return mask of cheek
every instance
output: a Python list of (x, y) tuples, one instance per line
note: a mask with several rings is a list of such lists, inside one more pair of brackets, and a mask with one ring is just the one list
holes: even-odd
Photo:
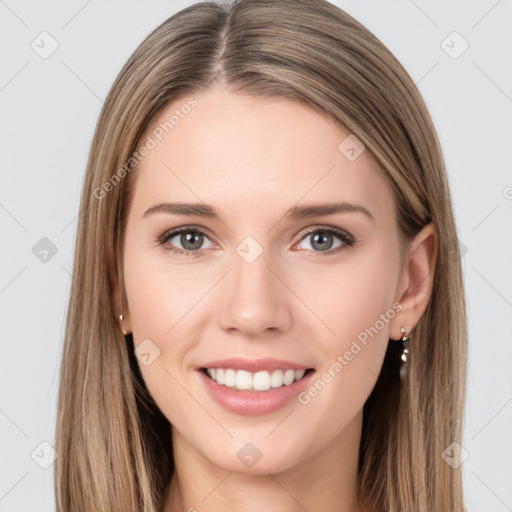
[(153, 336), (159, 339), (166, 339), (182, 319), (186, 321), (186, 316), (194, 307), (198, 300), (208, 289), (208, 279), (198, 279), (191, 275), (187, 278), (182, 268), (178, 265), (173, 265), (166, 260), (164, 249), (158, 249), (163, 253), (156, 255), (146, 255), (142, 252), (127, 249), (125, 261), (125, 284), (132, 330), (134, 334), (134, 339)]
[(394, 311), (392, 307), (393, 287), (388, 275), (384, 273), (377, 267), (363, 269), (360, 273), (353, 272), (339, 285), (342, 289), (337, 328), (344, 334), (343, 339), (358, 340), (364, 343), (367, 337), (376, 341), (387, 341), (389, 332), (389, 321)]
[[(380, 372), (389, 341), (389, 325), (401, 307), (393, 302), (399, 268), (395, 255), (387, 255), (384, 244), (383, 249), (370, 253), (358, 262), (355, 258), (335, 272), (331, 270), (323, 275), (311, 273), (303, 283), (303, 291), (313, 283), (329, 283), (321, 292), (310, 294), (309, 304), (312, 310), (321, 312), (323, 323), (329, 327), (330, 334), (316, 337), (322, 361), (316, 380), (299, 401), (318, 417), (331, 417), (333, 421), (326, 428), (332, 427), (334, 433), (338, 425), (361, 409), (372, 390)], [(340, 407), (332, 406), (340, 403)]]
[(359, 339), (364, 342), (365, 334), (370, 338), (368, 331), (371, 331), (371, 339), (387, 342), (389, 330), (389, 321), (396, 315), (393, 306), (399, 267), (396, 263), (397, 256), (388, 254), (384, 244), (371, 251), (361, 252), (361, 257), (355, 253), (337, 266), (318, 266), (309, 268), (302, 273), (297, 285), (297, 295), (307, 298), (307, 304), (313, 312), (318, 312), (318, 316), (329, 330), (326, 336), (319, 337), (317, 341), (325, 340), (324, 349), (332, 357), (334, 351), (347, 350), (352, 340)]
[(177, 266), (172, 267), (164, 257), (151, 258), (142, 251), (136, 251), (127, 246), (125, 253), (124, 277), (131, 327), (138, 363), (142, 376), (150, 394), (171, 423), (179, 422), (176, 411), (190, 410), (190, 397), (182, 386), (187, 384), (186, 372), (190, 371), (190, 353), (200, 338), (201, 324), (196, 320), (206, 303), (200, 300), (212, 286), (210, 276), (204, 276), (204, 279), (195, 279)]

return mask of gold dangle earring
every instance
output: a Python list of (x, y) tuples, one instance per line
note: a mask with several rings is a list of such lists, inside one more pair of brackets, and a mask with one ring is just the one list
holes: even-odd
[(402, 364), (400, 368), (400, 376), (403, 381), (406, 377), (409, 361), (409, 357), (410, 353), (409, 346), (409, 340), (410, 334), (412, 330), (412, 326), (410, 326), (407, 333), (406, 332), (405, 328), (401, 327), (402, 338), (401, 339), (404, 347), (401, 356)]

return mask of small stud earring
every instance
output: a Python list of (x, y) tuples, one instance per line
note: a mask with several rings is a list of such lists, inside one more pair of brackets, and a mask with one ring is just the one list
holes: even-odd
[(406, 334), (405, 328), (401, 327), (401, 331), (402, 335), (401, 340), (404, 346), (403, 351), (401, 355), (402, 364), (400, 370), (400, 376), (402, 380), (405, 379), (409, 362), (410, 349), (409, 348), (409, 340), (410, 334), (412, 330), (412, 326), (410, 326)]
[[(122, 295), (121, 293), (120, 308), (120, 314), (118, 318), (119, 324), (120, 322), (120, 327), (123, 334), (125, 336), (128, 334), (126, 330), (123, 328), (122, 323), (123, 319), (122, 304), (123, 302)], [(119, 274), (119, 289), (122, 290), (121, 283), (121, 279)]]
[(127, 336), (126, 335), (128, 334), (122, 326), (121, 321), (122, 323), (124, 316), (123, 318), (122, 309), (122, 305), (121, 307), (121, 313), (118, 318), (123, 335)]

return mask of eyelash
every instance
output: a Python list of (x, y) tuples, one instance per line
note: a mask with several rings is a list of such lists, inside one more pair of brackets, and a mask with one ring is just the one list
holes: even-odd
[[(319, 257), (328, 256), (355, 245), (355, 241), (351, 235), (345, 231), (334, 227), (312, 227), (303, 232), (298, 243), (303, 241), (308, 236), (317, 232), (323, 232), (338, 237), (344, 244), (340, 246), (326, 251), (319, 251), (309, 250)], [(162, 246), (171, 238), (182, 233), (200, 233), (209, 239), (207, 232), (200, 227), (184, 226), (176, 229), (168, 230), (155, 240)], [(164, 249), (177, 255), (188, 257), (197, 257), (204, 254), (205, 249), (189, 250), (185, 250), (167, 245)]]

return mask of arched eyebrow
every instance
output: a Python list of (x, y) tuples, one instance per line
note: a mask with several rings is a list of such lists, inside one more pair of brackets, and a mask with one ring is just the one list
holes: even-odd
[[(287, 211), (283, 218), (294, 220), (313, 217), (330, 215), (339, 213), (358, 212), (363, 214), (373, 222), (375, 218), (369, 210), (363, 206), (358, 204), (347, 202), (339, 202), (337, 203), (329, 203), (294, 206)], [(175, 214), (207, 218), (220, 221), (220, 217), (213, 206), (202, 203), (159, 203), (146, 210), (142, 217), (147, 217), (159, 213)]]
[(293, 219), (299, 219), (320, 216), (330, 215), (340, 213), (358, 212), (363, 214), (373, 221), (376, 220), (369, 210), (363, 206), (358, 204), (347, 202), (339, 202), (337, 203), (313, 204), (312, 205), (294, 206), (285, 214), (285, 217)]
[(159, 203), (147, 209), (143, 215), (144, 218), (158, 213), (162, 213), (184, 215), (201, 217), (206, 218), (210, 218), (214, 220), (220, 220), (220, 218), (216, 211), (212, 206), (200, 203)]

